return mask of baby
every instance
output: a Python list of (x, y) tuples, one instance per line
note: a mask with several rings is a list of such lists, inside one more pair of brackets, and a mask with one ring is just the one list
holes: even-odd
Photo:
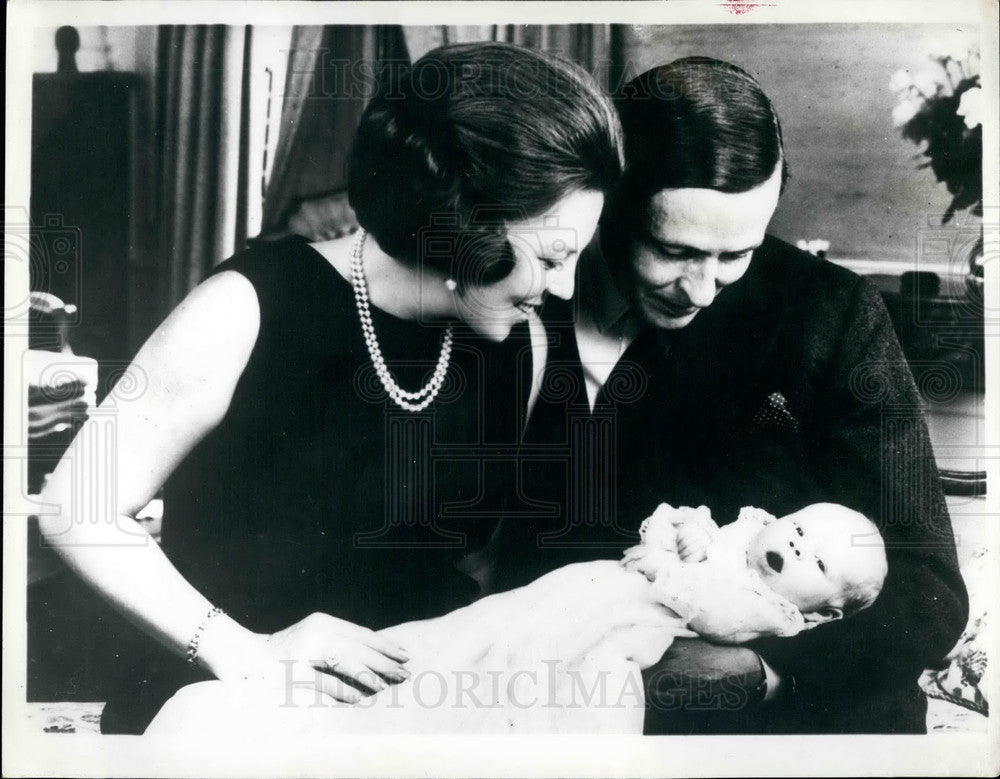
[(735, 522), (720, 528), (714, 522), (707, 507), (676, 509), (664, 503), (640, 527), (641, 544), (626, 551), (622, 563), (628, 569), (640, 571), (653, 583), (658, 599), (687, 621), (690, 628), (702, 636), (718, 642), (739, 643), (763, 635), (789, 636), (823, 623), (847, 617), (873, 604), (888, 572), (884, 544), (875, 524), (859, 513), (838, 504), (816, 503), (779, 519), (762, 510), (746, 506)]
[[(342, 733), (642, 733), (645, 704), (640, 671), (657, 663), (675, 638), (699, 635), (721, 643), (739, 643), (766, 635), (793, 635), (806, 628), (845, 617), (873, 603), (887, 574), (884, 546), (877, 529), (864, 516), (836, 504), (816, 504), (779, 519), (756, 508), (744, 508), (735, 523), (719, 528), (706, 509), (661, 507), (641, 525), (641, 544), (626, 551), (623, 561), (601, 560), (564, 566), (521, 588), (490, 596), (439, 617), (395, 626), (382, 632), (411, 650), (410, 680), (376, 694), (363, 706), (316, 706), (313, 691), (303, 689), (304, 703), (289, 705), (287, 689), (272, 693), (213, 681), (183, 689), (164, 708), (146, 733), (219, 733), (220, 723), (237, 722), (241, 740), (251, 739), (249, 725), (264, 736)], [(597, 697), (598, 705), (583, 704), (594, 690), (610, 691), (611, 698)]]

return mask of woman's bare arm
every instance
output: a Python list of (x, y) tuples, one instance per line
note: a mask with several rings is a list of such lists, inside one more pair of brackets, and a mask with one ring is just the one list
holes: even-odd
[[(113, 391), (82, 429), (44, 488), (42, 502), (59, 509), (38, 519), (42, 535), (81, 577), (133, 621), (173, 650), (182, 655), (213, 605), (181, 576), (157, 545), (133, 519), (135, 513), (149, 501), (191, 449), (224, 418), (256, 341), (260, 324), (260, 309), (254, 288), (246, 278), (235, 272), (222, 272), (196, 288), (142, 347), (129, 369), (143, 392), (133, 400), (117, 399)], [(377, 687), (380, 677), (398, 680), (405, 654), (395, 645), (364, 628), (324, 615), (314, 615), (272, 636), (256, 635), (225, 615), (210, 619), (200, 636), (199, 661), (222, 681), (253, 678), (286, 685), (289, 667), (280, 661), (294, 659), (305, 682), (340, 700), (356, 700), (359, 694), (333, 676), (313, 671), (327, 656), (339, 658), (338, 669), (349, 676), (364, 675)]]
[[(182, 578), (160, 549), (132, 517), (153, 497), (185, 455), (223, 418), (255, 342), (259, 327), (259, 306), (251, 283), (237, 273), (225, 272), (197, 287), (152, 335), (128, 368), (131, 382), (145, 390), (135, 399), (120, 399), (113, 390), (81, 430), (47, 482), (41, 500), (59, 511), (38, 517), (42, 537), (58, 551), (71, 568), (127, 616), (178, 653), (182, 653), (212, 605)], [(234, 659), (244, 656), (250, 664), (260, 660), (261, 641), (232, 621), (219, 617), (204, 637), (199, 653), (211, 671), (222, 678), (231, 674)]]

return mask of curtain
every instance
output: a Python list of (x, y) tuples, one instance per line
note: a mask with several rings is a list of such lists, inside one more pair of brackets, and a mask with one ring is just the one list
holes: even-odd
[(246, 239), (246, 186), (241, 187), (241, 170), (244, 177), (248, 115), (246, 95), (248, 85), (247, 68), (250, 28), (242, 26), (190, 26), (165, 26), (157, 28), (151, 131), (151, 186), (148, 193), (149, 245), (143, 249), (159, 269), (158, 277), (164, 289), (159, 297), (169, 311), (218, 263), (242, 247)]
[(606, 88), (611, 86), (612, 30), (609, 25), (570, 25), (372, 26), (297, 27), (294, 31), (282, 111), (280, 136), (264, 205), (263, 232), (274, 236), (291, 231), (315, 240), (334, 237), (352, 229), (356, 223), (346, 200), (345, 157), (368, 96), (365, 88), (385, 64), (391, 61), (414, 61), (432, 49), (447, 43), (493, 40), (511, 42), (552, 52), (585, 66)]
[(487, 40), (507, 42), (543, 50), (580, 64), (595, 76), (605, 89), (610, 87), (612, 32), (610, 25), (573, 24), (569, 25), (509, 25), (437, 26), (403, 27), (404, 34), (409, 53), (414, 61), (435, 47), (446, 44)]
[(279, 138), (264, 204), (263, 232), (273, 232), (281, 229), (304, 200), (338, 197), (346, 187), (346, 158), (351, 141), (373, 85), (373, 79), (383, 65), (391, 61), (409, 61), (401, 29), (392, 25), (358, 26), (299, 26), (294, 29), (283, 98)]

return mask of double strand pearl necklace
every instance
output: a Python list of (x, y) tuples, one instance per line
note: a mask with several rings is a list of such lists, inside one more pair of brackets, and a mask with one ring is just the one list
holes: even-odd
[(448, 326), (443, 336), (441, 352), (434, 372), (428, 383), (420, 391), (410, 392), (402, 389), (392, 377), (384, 361), (374, 330), (369, 306), (367, 282), (365, 278), (362, 257), (367, 232), (360, 228), (353, 246), (351, 268), (353, 288), (363, 334), (370, 357), (377, 374), (385, 390), (397, 405), (410, 412), (419, 412), (426, 408), (438, 395), (449, 367), (452, 344), (452, 325)]

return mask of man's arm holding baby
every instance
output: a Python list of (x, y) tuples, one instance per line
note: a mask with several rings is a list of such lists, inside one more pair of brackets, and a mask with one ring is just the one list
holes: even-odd
[[(877, 290), (867, 282), (859, 284), (847, 328), (837, 340), (838, 347), (828, 361), (830, 377), (816, 403), (823, 411), (813, 450), (822, 463), (823, 491), (827, 497), (874, 518), (886, 545), (889, 570), (883, 591), (873, 606), (855, 619), (841, 621), (786, 641), (763, 639), (753, 645), (795, 680), (800, 705), (821, 713), (828, 730), (921, 731), (924, 703), (916, 685), (921, 670), (943, 658), (960, 634), (967, 617), (966, 593), (955, 558), (955, 543), (918, 392)], [(864, 709), (848, 708), (842, 703), (848, 699), (865, 700)], [(878, 391), (860, 392), (861, 386), (871, 386)]]
[[(697, 674), (737, 675), (751, 663), (746, 650), (758, 651), (782, 675), (781, 710), (759, 722), (774, 732), (923, 732), (925, 703), (917, 687), (918, 674), (948, 651), (966, 622), (966, 593), (956, 564), (954, 541), (918, 394), (876, 289), (859, 282), (846, 330), (836, 340), (837, 346), (824, 362), (829, 368), (813, 404), (823, 412), (810, 427), (820, 494), (874, 519), (885, 543), (889, 573), (877, 602), (855, 618), (832, 623), (791, 638), (761, 638), (742, 648), (712, 648), (699, 642), (677, 641), (661, 663)], [(862, 385), (876, 387), (878, 392), (859, 393)], [(819, 332), (812, 325), (800, 328), (804, 333)]]

